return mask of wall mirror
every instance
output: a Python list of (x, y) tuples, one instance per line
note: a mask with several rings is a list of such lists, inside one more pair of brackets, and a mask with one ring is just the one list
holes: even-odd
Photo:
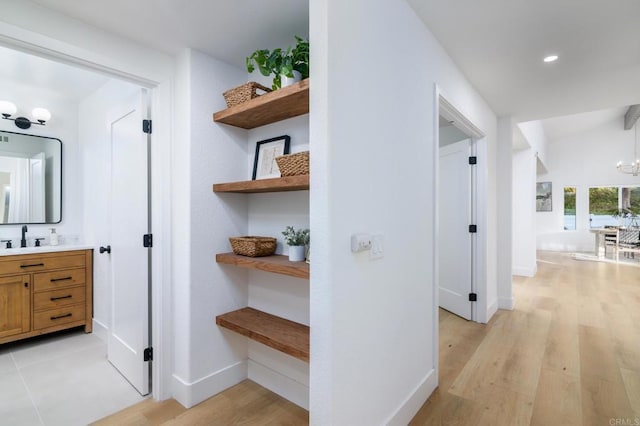
[(0, 224), (46, 224), (59, 223), (61, 219), (62, 171), (62, 143), (59, 139), (4, 131), (0, 131)]

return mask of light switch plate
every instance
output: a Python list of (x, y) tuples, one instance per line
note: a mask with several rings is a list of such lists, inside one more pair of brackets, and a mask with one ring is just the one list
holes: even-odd
[(375, 259), (379, 259), (384, 257), (384, 244), (382, 235), (372, 235), (372, 242), (370, 254), (370, 259), (374, 260)]

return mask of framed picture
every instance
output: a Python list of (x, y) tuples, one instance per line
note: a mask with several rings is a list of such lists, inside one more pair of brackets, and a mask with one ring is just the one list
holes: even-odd
[(289, 154), (290, 144), (290, 136), (286, 135), (282, 135), (277, 137), (257, 142), (256, 147), (253, 170), (252, 180), (255, 180), (280, 177), (280, 171), (276, 162), (275, 158), (282, 155)]
[(536, 212), (548, 212), (552, 211), (552, 182), (538, 182), (536, 185)]

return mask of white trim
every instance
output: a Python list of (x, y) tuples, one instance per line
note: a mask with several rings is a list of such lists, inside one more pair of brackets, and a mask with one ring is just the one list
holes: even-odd
[[(472, 321), (486, 323), (491, 316), (488, 309), (487, 270), (487, 232), (488, 228), (487, 213), (487, 166), (488, 162), (485, 133), (467, 118), (450, 102), (444, 97), (436, 83), (434, 115), (434, 126), (437, 130), (440, 115), (450, 122), (454, 122), (456, 127), (472, 138), (472, 152), (478, 157), (478, 162), (473, 172), (474, 176), (473, 184), (475, 185), (474, 198), (472, 204), (473, 217), (478, 227), (478, 231), (472, 238), (473, 251), (472, 264), (472, 279), (471, 290), (478, 294), (478, 301), (472, 305)], [(435, 259), (437, 267), (437, 226), (438, 222), (437, 217), (439, 154), (438, 131), (436, 131), (436, 137), (434, 141), (435, 157), (435, 178), (436, 194), (434, 202), (436, 229), (434, 235)], [(437, 288), (438, 277), (436, 274), (433, 286)]]
[(92, 323), (93, 327), (92, 332), (95, 336), (99, 338), (106, 344), (108, 339), (108, 327), (99, 321), (94, 318), (93, 317)]
[(487, 312), (488, 318), (490, 318), (496, 313), (499, 308), (499, 305), (497, 301), (493, 301), (488, 307)]
[(438, 85), (434, 83), (434, 102), (433, 109), (434, 113), (433, 122), (433, 134), (434, 138), (432, 143), (433, 167), (433, 191), (434, 197), (431, 203), (432, 207), (433, 221), (433, 238), (431, 243), (433, 256), (432, 281), (432, 296), (434, 303), (432, 315), (433, 332), (432, 352), (433, 368), (435, 379), (435, 385), (438, 386), (439, 368), (439, 268), (439, 252), (438, 248), (439, 234), (439, 128), (439, 117), (440, 89)]
[(509, 310), (513, 310), (514, 306), (514, 298), (512, 297), (510, 298), (499, 298), (498, 301), (498, 308), (500, 309)]
[(309, 387), (266, 366), (253, 360), (248, 359), (248, 378), (258, 384), (264, 387), (306, 410), (309, 410)]
[(247, 378), (247, 360), (242, 360), (209, 375), (192, 382), (188, 382), (174, 374), (172, 380), (173, 397), (181, 404), (185, 407), (189, 408), (239, 383)]
[(383, 424), (391, 426), (401, 426), (409, 424), (409, 423), (438, 385), (438, 376), (435, 370), (431, 370), (420, 382), (418, 385), (409, 395), (396, 410)]
[(531, 267), (524, 267), (516, 266), (514, 265), (512, 269), (512, 275), (528, 277), (532, 277), (536, 275), (537, 271), (537, 265), (535, 265)]
[[(152, 148), (152, 190), (153, 202), (152, 221), (155, 225), (152, 276), (153, 287), (152, 302), (152, 342), (154, 349), (154, 360), (152, 364), (152, 395), (155, 400), (164, 400), (172, 397), (170, 385), (171, 381), (172, 313), (170, 297), (171, 293), (171, 226), (170, 222), (171, 202), (170, 190), (171, 170), (172, 119), (171, 108), (173, 97), (172, 68), (168, 68), (152, 76), (139, 69), (133, 70), (127, 64), (66, 43), (45, 35), (37, 33), (0, 21), (0, 45), (78, 67), (101, 72), (112, 78), (124, 80), (151, 89), (154, 130)], [(160, 77), (166, 70), (166, 77)]]

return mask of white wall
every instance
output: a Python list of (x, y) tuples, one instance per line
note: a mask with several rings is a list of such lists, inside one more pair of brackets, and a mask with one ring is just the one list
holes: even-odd
[(174, 353), (173, 394), (178, 401), (189, 407), (238, 382), (247, 376), (247, 338), (223, 330), (215, 324), (215, 316), (246, 306), (248, 301), (247, 272), (233, 267), (223, 267), (215, 263), (215, 253), (230, 251), (227, 237), (235, 235), (247, 235), (247, 197), (235, 194), (215, 195), (212, 191), (212, 183), (247, 179), (247, 136), (244, 130), (213, 124), (211, 113), (226, 108), (221, 92), (245, 82), (246, 75), (243, 71), (211, 58), (195, 50), (186, 50), (179, 57), (177, 81), (180, 109), (178, 133), (180, 142), (173, 148), (173, 157), (177, 191), (173, 192), (174, 219), (173, 226), (174, 255), (175, 259), (173, 295), (175, 349)]
[[(2, 99), (14, 102), (18, 108), (18, 112), (13, 118), (20, 116), (30, 117), (31, 110), (35, 107), (41, 106), (51, 110), (52, 118), (45, 126), (33, 125), (28, 129), (24, 130), (16, 127), (13, 121), (0, 119), (0, 130), (56, 138), (62, 141), (63, 167), (62, 172), (62, 220), (59, 224), (51, 225), (29, 225), (27, 236), (29, 240), (38, 237), (48, 237), (49, 233), (48, 228), (55, 227), (61, 237), (74, 235), (79, 237), (82, 233), (82, 224), (81, 163), (78, 138), (78, 119), (77, 102), (60, 96), (53, 91), (47, 91), (3, 78), (0, 82), (0, 91)], [(21, 231), (21, 225), (0, 226), (0, 239), (13, 239), (14, 247), (19, 247)]]
[(94, 323), (104, 331), (111, 327), (111, 308), (110, 266), (107, 259), (98, 253), (98, 247), (109, 243), (110, 233), (108, 212), (110, 209), (108, 196), (110, 189), (111, 164), (109, 160), (111, 156), (110, 112), (113, 108), (140, 88), (131, 84), (115, 80), (111, 80), (80, 102), (78, 109), (79, 125), (78, 135), (80, 142), (81, 160), (80, 164), (83, 208), (84, 243), (94, 246), (94, 276), (93, 285), (94, 305), (93, 309)]
[[(447, 98), (487, 134), (491, 151), (489, 171), (495, 163), (495, 116), (468, 83), (422, 23), (405, 2), (392, 0), (357, 0), (349, 2), (311, 0), (312, 79), (310, 131), (311, 139), (311, 228), (314, 233), (311, 286), (311, 424), (406, 424), (437, 384), (436, 360), (437, 352), (435, 284), (432, 277), (434, 265), (434, 217), (435, 115), (434, 83), (438, 84)], [(366, 253), (352, 254), (349, 249), (349, 237), (358, 231), (384, 235), (384, 258), (371, 261)], [(381, 84), (398, 74), (398, 63), (412, 62), (401, 70), (409, 78), (393, 78), (393, 84)], [(385, 52), (385, 60), (358, 72), (380, 52)]]
[(534, 277), (537, 269), (536, 262), (536, 209), (535, 205), (536, 187), (536, 167), (537, 157), (534, 149), (530, 148), (513, 152), (512, 205), (512, 271), (513, 275)]
[(539, 121), (521, 122), (514, 127), (515, 137), (523, 143), (513, 151), (512, 178), (512, 274), (523, 276), (534, 276), (537, 270), (536, 259), (536, 218), (535, 203), (537, 170), (546, 170), (547, 156), (546, 152), (547, 140), (543, 126)]
[[(289, 254), (281, 233), (288, 224), (297, 228), (309, 228), (309, 191), (296, 191), (295, 192), (256, 194), (248, 196), (248, 235), (272, 236), (278, 238), (277, 254)], [(260, 344), (249, 342), (249, 378), (305, 408), (309, 408), (309, 364)], [(248, 287), (249, 295), (248, 306), (309, 326), (309, 280), (301, 279), (252, 270), (249, 275)], [(252, 171), (256, 142), (262, 140), (287, 134), (291, 137), (290, 148), (291, 153), (309, 150), (309, 115), (304, 115), (247, 131), (247, 173)], [(247, 77), (252, 80), (264, 81), (254, 74)], [(246, 178), (251, 179), (249, 173)], [(313, 244), (314, 234), (311, 238)]]
[[(593, 252), (594, 235), (589, 232), (588, 189), (593, 186), (616, 186), (621, 185), (640, 186), (640, 179), (631, 175), (622, 174), (616, 170), (616, 163), (621, 160), (629, 162), (633, 156), (633, 130), (624, 131), (623, 126), (623, 117), (607, 123), (600, 124), (591, 130), (549, 142), (547, 149), (548, 174), (538, 175), (538, 181), (551, 181), (553, 189), (552, 200), (553, 211), (549, 212), (540, 212), (536, 213), (537, 248), (544, 250), (575, 251)], [(576, 186), (577, 229), (573, 231), (563, 231), (564, 187)]]

